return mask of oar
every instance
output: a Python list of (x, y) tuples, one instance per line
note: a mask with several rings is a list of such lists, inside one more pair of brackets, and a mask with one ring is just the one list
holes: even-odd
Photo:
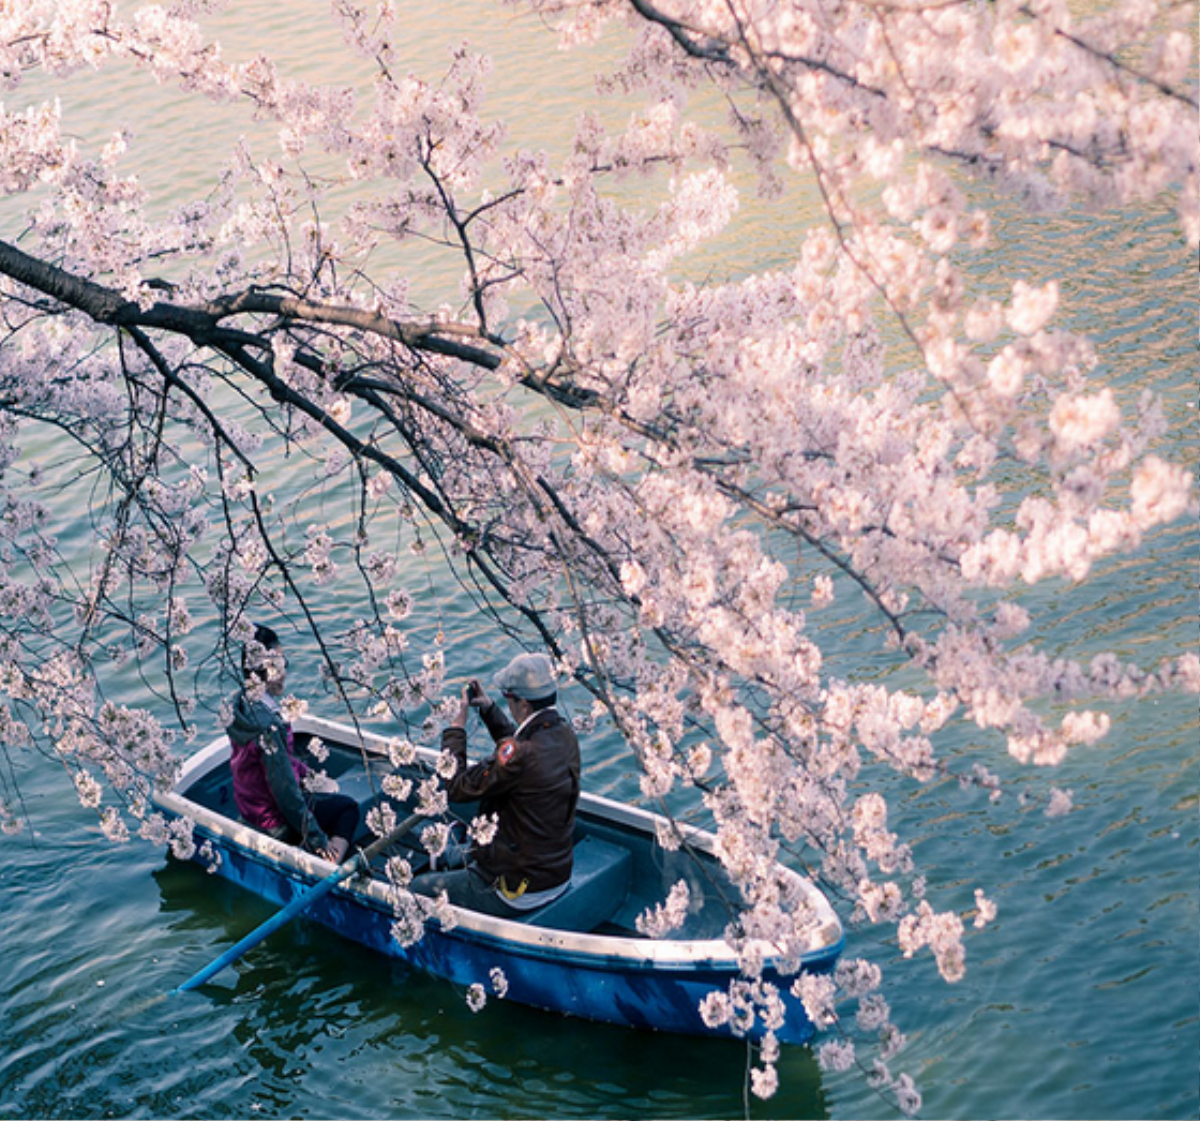
[(195, 989), (307, 908), (361, 868), (365, 870), (374, 856), (410, 831), (425, 815), (414, 813), (388, 834), (374, 842), (341, 865), (332, 873), (311, 887), (200, 971), (179, 986), (174, 992), (183, 992)]

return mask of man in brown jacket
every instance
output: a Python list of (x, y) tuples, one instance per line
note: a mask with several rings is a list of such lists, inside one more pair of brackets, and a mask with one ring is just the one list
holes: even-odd
[[(457, 714), (442, 734), (442, 748), (456, 758), (457, 769), (445, 785), (450, 802), (479, 802), (478, 817), (494, 816), (498, 826), (490, 842), (473, 844), (467, 868), (419, 876), (412, 888), (429, 896), (445, 889), (451, 903), (491, 914), (516, 918), (552, 901), (567, 889), (572, 869), (575, 813), (580, 787), (580, 749), (575, 733), (556, 708), (557, 690), (552, 661), (544, 654), (521, 654), (495, 676), (494, 684), (507, 703), (508, 715), (486, 695), (478, 681), (472, 680), (463, 693)], [(471, 708), (477, 708), (496, 746), (490, 757), (471, 765), (467, 760), (466, 723)]]

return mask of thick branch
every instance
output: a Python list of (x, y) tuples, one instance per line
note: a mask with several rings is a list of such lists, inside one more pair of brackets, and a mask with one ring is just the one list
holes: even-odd
[(193, 307), (160, 301), (145, 307), (116, 291), (31, 256), (10, 243), (0, 241), (0, 273), (54, 300), (83, 313), (99, 323), (121, 327), (137, 327), (167, 330), (185, 336), (200, 345), (263, 345), (256, 337), (221, 324), (223, 320), (241, 314), (272, 314), (288, 320), (353, 327), (383, 337), (394, 339), (413, 349), (452, 357), (486, 369), (496, 369), (502, 361), (498, 352), (459, 339), (481, 339), (479, 331), (461, 324), (404, 324), (370, 310), (316, 303), (302, 298), (252, 289)]

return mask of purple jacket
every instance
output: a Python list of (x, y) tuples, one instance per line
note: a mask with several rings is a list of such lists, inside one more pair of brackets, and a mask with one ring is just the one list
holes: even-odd
[(290, 830), (311, 848), (324, 848), (329, 842), (314, 818), (301, 784), (309, 769), (294, 756), (292, 731), (276, 711), (261, 702), (250, 702), (243, 693), (234, 702), (234, 717), (227, 730), (231, 745), (231, 768), (235, 801), (240, 815), (247, 824), (276, 836)]

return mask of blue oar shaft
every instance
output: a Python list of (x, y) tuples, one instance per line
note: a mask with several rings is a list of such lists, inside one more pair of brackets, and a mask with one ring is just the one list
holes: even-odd
[(280, 911), (258, 927), (204, 968), (179, 986), (174, 992), (190, 991), (201, 985), (332, 890), (336, 885), (356, 872), (360, 867), (366, 869), (374, 855), (405, 834), (421, 819), (422, 815), (414, 814), (386, 836), (376, 841), (339, 867), (332, 873), (295, 898)]
[(344, 865), (293, 900), (281, 910), (188, 980), (179, 985), (177, 991), (188, 991), (197, 987), (212, 977), (330, 891), (353, 871), (357, 864), (357, 855), (354, 861)]

